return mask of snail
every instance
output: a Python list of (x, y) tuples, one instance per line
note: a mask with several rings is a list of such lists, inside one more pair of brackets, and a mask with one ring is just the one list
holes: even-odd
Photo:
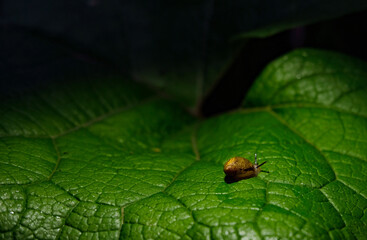
[(255, 154), (255, 161), (253, 165), (249, 160), (242, 157), (234, 157), (229, 159), (224, 165), (224, 171), (226, 175), (226, 182), (236, 182), (245, 179), (254, 178), (252, 177), (257, 177), (258, 175), (261, 171), (260, 166), (261, 166), (266, 163), (266, 161), (258, 165), (257, 158), (257, 154)]

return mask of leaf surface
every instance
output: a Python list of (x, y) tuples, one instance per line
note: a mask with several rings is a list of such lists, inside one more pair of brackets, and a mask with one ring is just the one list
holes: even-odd
[[(259, 239), (268, 237), (309, 239), (352, 238), (363, 239), (366, 231), (367, 188), (366, 184), (367, 129), (366, 108), (366, 64), (343, 55), (310, 49), (305, 49), (292, 52), (270, 63), (255, 83), (244, 102), (245, 108), (200, 122), (193, 118), (176, 103), (155, 96), (147, 90), (134, 84), (113, 79), (91, 80), (70, 86), (46, 89), (24, 97), (3, 102), (0, 115), (0, 228), (1, 238), (31, 238), (50, 239), (65, 238), (136, 239), (151, 238), (174, 239), (231, 239), (246, 238)], [(257, 177), (229, 184), (224, 181), (223, 164), (232, 156), (242, 156), (251, 160), (256, 152), (260, 162), (267, 161), (261, 168), (267, 172)]]

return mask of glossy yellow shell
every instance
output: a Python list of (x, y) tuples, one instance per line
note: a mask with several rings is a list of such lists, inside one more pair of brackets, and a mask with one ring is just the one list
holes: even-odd
[(224, 166), (224, 171), (227, 177), (231, 178), (235, 181), (237, 181), (254, 177), (256, 177), (261, 171), (260, 167), (257, 165), (252, 164), (249, 160), (242, 157), (233, 157), (226, 162)]

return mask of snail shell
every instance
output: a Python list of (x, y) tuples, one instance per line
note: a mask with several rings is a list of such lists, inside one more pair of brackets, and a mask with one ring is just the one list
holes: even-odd
[(228, 177), (236, 181), (247, 179), (254, 177), (257, 177), (261, 170), (260, 166), (266, 163), (266, 162), (263, 163), (259, 165), (257, 164), (256, 155), (255, 156), (255, 164), (252, 164), (249, 160), (242, 157), (234, 157), (230, 159), (225, 163), (224, 167), (224, 171), (227, 177)]

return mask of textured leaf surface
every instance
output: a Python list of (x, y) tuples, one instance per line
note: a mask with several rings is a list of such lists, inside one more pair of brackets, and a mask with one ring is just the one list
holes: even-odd
[[(367, 167), (366, 64), (342, 55), (314, 50), (297, 50), (271, 63), (257, 80), (244, 103), (246, 108), (200, 122), (195, 120), (175, 103), (160, 99), (138, 86), (111, 79), (104, 79), (103, 83), (92, 81), (72, 86), (41, 91), (22, 99), (12, 100), (2, 104), (0, 118), (0, 182), (0, 238), (81, 239), (89, 238), (104, 239), (136, 239), (151, 238), (174, 239), (235, 239), (240, 238), (259, 239), (268, 237), (309, 239), (350, 238), (363, 239), (367, 230), (366, 225), (367, 192), (365, 171)], [(271, 173), (261, 173), (258, 177), (230, 184), (224, 182), (223, 164), (229, 157), (242, 156), (252, 160), (255, 152), (261, 161), (267, 161), (263, 168)]]

